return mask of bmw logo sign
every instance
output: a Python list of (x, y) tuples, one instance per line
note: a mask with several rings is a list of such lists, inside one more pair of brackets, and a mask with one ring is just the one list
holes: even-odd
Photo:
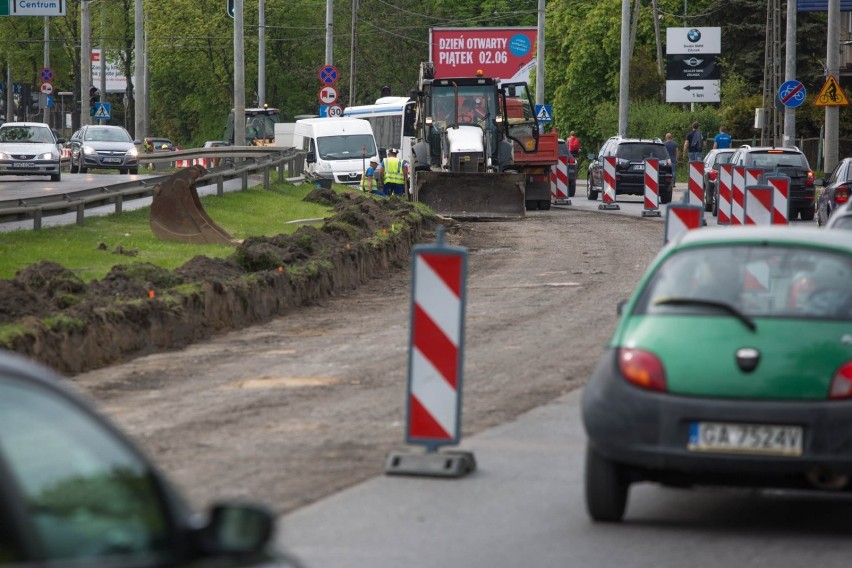
[(690, 42), (695, 43), (699, 41), (701, 37), (701, 32), (697, 29), (692, 29), (687, 32), (687, 37)]

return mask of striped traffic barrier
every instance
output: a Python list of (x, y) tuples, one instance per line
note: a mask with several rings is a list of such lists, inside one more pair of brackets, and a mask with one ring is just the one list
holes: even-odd
[(703, 207), (704, 199), (704, 188), (703, 184), (704, 164), (702, 161), (691, 161), (688, 166), (689, 170), (688, 183), (688, 198), (687, 202), (691, 205), (698, 205)]
[(553, 204), (567, 205), (571, 205), (570, 199), (568, 193), (568, 156), (559, 156), (557, 164), (551, 166), (550, 180), (551, 182), (551, 200)]
[(409, 454), (393, 453), (388, 456), (386, 474), (459, 477), (475, 469), (475, 460), (471, 452), (436, 452), (442, 446), (458, 444), (460, 436), (464, 340), (464, 317), (466, 298), (467, 248), (444, 245), (444, 226), (438, 226), (436, 243), (432, 245), (415, 245), (412, 250), (411, 318), (410, 323), (408, 373), (406, 443), (424, 445), (426, 454)]
[(644, 162), (644, 206), (641, 215), (644, 217), (660, 217), (659, 204), (659, 159), (647, 158)]
[(703, 215), (704, 211), (703, 205), (699, 206), (685, 203), (670, 203), (666, 209), (664, 236), (664, 245), (687, 231), (702, 227), (704, 223)]
[(64, 158), (70, 158), (71, 156), (71, 152), (70, 148), (62, 148), (61, 151), (61, 157)]
[(729, 164), (724, 164), (720, 166), (718, 182), (718, 201), (716, 205), (717, 209), (717, 225), (727, 225), (731, 223), (731, 202), (732, 196), (731, 192), (732, 174), (733, 165)]
[(616, 191), (615, 186), (616, 182), (615, 178), (616, 172), (616, 157), (612, 156), (604, 157), (603, 180), (603, 195), (602, 197), (603, 203), (598, 206), (598, 209), (620, 210), (619, 206), (616, 202)]
[(734, 166), (732, 169), (732, 180), (731, 189), (732, 193), (731, 206), (731, 225), (744, 225), (744, 198), (745, 176), (745, 168), (742, 166)]
[(762, 176), (766, 173), (763, 168), (755, 167), (747, 167), (745, 170), (745, 178), (744, 187), (752, 186), (757, 185), (762, 185)]
[(773, 188), (768, 185), (747, 185), (745, 189), (745, 212), (744, 225), (768, 225), (772, 224), (773, 209)]
[(789, 196), (790, 178), (782, 175), (767, 175), (765, 179), (768, 185), (772, 186), (773, 190), (773, 213), (772, 224), (777, 224), (784, 225), (789, 224)]
[(208, 158), (194, 158), (190, 159), (179, 159), (175, 161), (175, 168), (183, 168), (190, 167), (194, 165), (199, 165), (208, 168)]

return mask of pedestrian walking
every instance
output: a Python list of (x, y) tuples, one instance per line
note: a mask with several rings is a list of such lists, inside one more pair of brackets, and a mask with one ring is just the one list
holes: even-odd
[(379, 166), (378, 171), (378, 176), (381, 181), (384, 192), (388, 195), (404, 196), (405, 192), (405, 183), (408, 173), (408, 165), (398, 157), (398, 150), (394, 148), (389, 148), (386, 157)]
[(692, 123), (692, 129), (686, 136), (683, 146), (683, 152), (687, 154), (689, 162), (696, 161), (702, 161), (704, 144), (703, 134), (699, 128), (699, 124), (697, 121)]
[(666, 133), (665, 138), (665, 146), (668, 153), (672, 169), (672, 188), (675, 188), (676, 182), (676, 172), (678, 157), (678, 145), (673, 139), (672, 133)]
[(386, 196), (387, 195), (376, 179), (376, 172), (378, 165), (378, 161), (374, 158), (370, 160), (369, 165), (364, 174), (361, 181), (360, 187), (362, 192), (370, 193), (376, 195)]
[(723, 149), (730, 148), (732, 140), (731, 136), (727, 132), (726, 128), (723, 124), (719, 129), (719, 133), (714, 137), (714, 142), (713, 149)]

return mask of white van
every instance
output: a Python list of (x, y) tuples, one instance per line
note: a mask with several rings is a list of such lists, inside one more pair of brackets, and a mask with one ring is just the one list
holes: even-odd
[(302, 138), (302, 149), (307, 152), (305, 168), (305, 174), (331, 180), (336, 183), (359, 186), (363, 174), (369, 166), (371, 159), (379, 160), (379, 153), (370, 123), (362, 119), (337, 117), (335, 118), (314, 118), (297, 120), (293, 136)]

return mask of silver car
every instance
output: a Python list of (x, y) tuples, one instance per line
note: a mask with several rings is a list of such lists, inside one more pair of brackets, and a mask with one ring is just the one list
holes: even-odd
[(71, 160), (70, 169), (71, 173), (85, 173), (90, 169), (117, 169), (123, 174), (138, 174), (138, 152), (137, 147), (141, 142), (133, 139), (124, 127), (105, 125), (85, 125), (73, 134), (69, 142), (71, 153)]
[(0, 125), (0, 175), (49, 175), (52, 181), (61, 181), (61, 156), (58, 144), (64, 143), (64, 139), (56, 139), (53, 133), (47, 125), (42, 123), (20, 122), (8, 122)]

